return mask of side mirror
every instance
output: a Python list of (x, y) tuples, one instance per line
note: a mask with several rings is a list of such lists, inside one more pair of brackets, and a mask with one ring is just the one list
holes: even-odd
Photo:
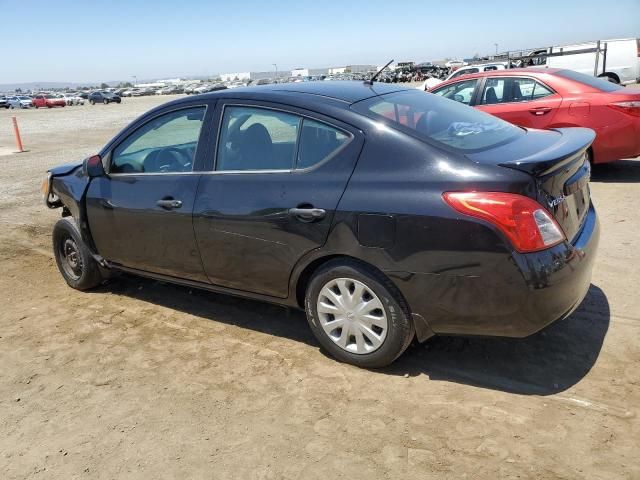
[(85, 160), (84, 164), (84, 168), (87, 175), (91, 178), (104, 176), (106, 174), (103, 166), (101, 157), (98, 155), (94, 155)]

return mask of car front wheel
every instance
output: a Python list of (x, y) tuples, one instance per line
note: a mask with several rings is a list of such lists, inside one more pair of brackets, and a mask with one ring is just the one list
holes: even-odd
[(55, 259), (60, 272), (67, 283), (71, 287), (80, 290), (85, 290), (93, 288), (97, 286), (102, 282), (103, 278), (98, 264), (83, 241), (79, 230), (73, 217), (64, 217), (57, 222), (54, 227), (52, 236)]
[(106, 106), (109, 102), (109, 100), (105, 98), (104, 100), (103, 98), (103, 102)]
[(341, 361), (365, 368), (377, 368), (387, 366), (403, 353), (412, 341), (415, 332), (407, 304), (391, 281), (381, 273), (362, 263), (350, 260), (339, 260), (328, 263), (315, 273), (308, 286), (305, 298), (305, 308), (311, 329), (320, 343), (332, 356)]

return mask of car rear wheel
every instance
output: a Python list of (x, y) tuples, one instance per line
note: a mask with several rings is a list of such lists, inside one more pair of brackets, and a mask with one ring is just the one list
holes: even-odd
[(103, 278), (98, 264), (83, 241), (79, 230), (73, 217), (64, 217), (57, 222), (54, 227), (52, 236), (54, 253), (59, 270), (65, 280), (70, 287), (80, 290), (85, 290), (93, 288), (97, 286), (102, 282)]
[(378, 368), (388, 365), (404, 352), (413, 338), (415, 330), (406, 303), (391, 281), (381, 273), (359, 262), (347, 260), (329, 262), (314, 274), (308, 286), (305, 298), (305, 308), (311, 329), (320, 343), (332, 356), (341, 361), (365, 368)]
[(94, 100), (90, 100), (90, 104), (93, 105), (95, 105), (95, 101)]

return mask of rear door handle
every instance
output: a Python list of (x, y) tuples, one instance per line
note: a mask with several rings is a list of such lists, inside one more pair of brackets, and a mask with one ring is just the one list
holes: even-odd
[(156, 204), (161, 207), (167, 209), (171, 210), (172, 209), (177, 209), (181, 207), (182, 206), (182, 202), (180, 200), (168, 199), (157, 200)]
[(539, 116), (540, 116), (544, 115), (551, 111), (551, 107), (539, 107), (528, 110), (534, 115)]
[(287, 212), (292, 216), (297, 217), (304, 220), (316, 220), (324, 218), (327, 212), (323, 209), (317, 208), (292, 208)]

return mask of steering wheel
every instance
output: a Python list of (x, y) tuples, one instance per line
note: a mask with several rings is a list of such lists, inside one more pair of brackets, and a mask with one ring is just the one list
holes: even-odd
[(191, 160), (187, 154), (178, 148), (172, 147), (166, 147), (158, 152), (159, 171), (163, 173), (178, 171), (184, 171), (186, 167), (191, 166)]
[(455, 94), (453, 98), (456, 101), (462, 103), (464, 103), (464, 97), (460, 94)]

